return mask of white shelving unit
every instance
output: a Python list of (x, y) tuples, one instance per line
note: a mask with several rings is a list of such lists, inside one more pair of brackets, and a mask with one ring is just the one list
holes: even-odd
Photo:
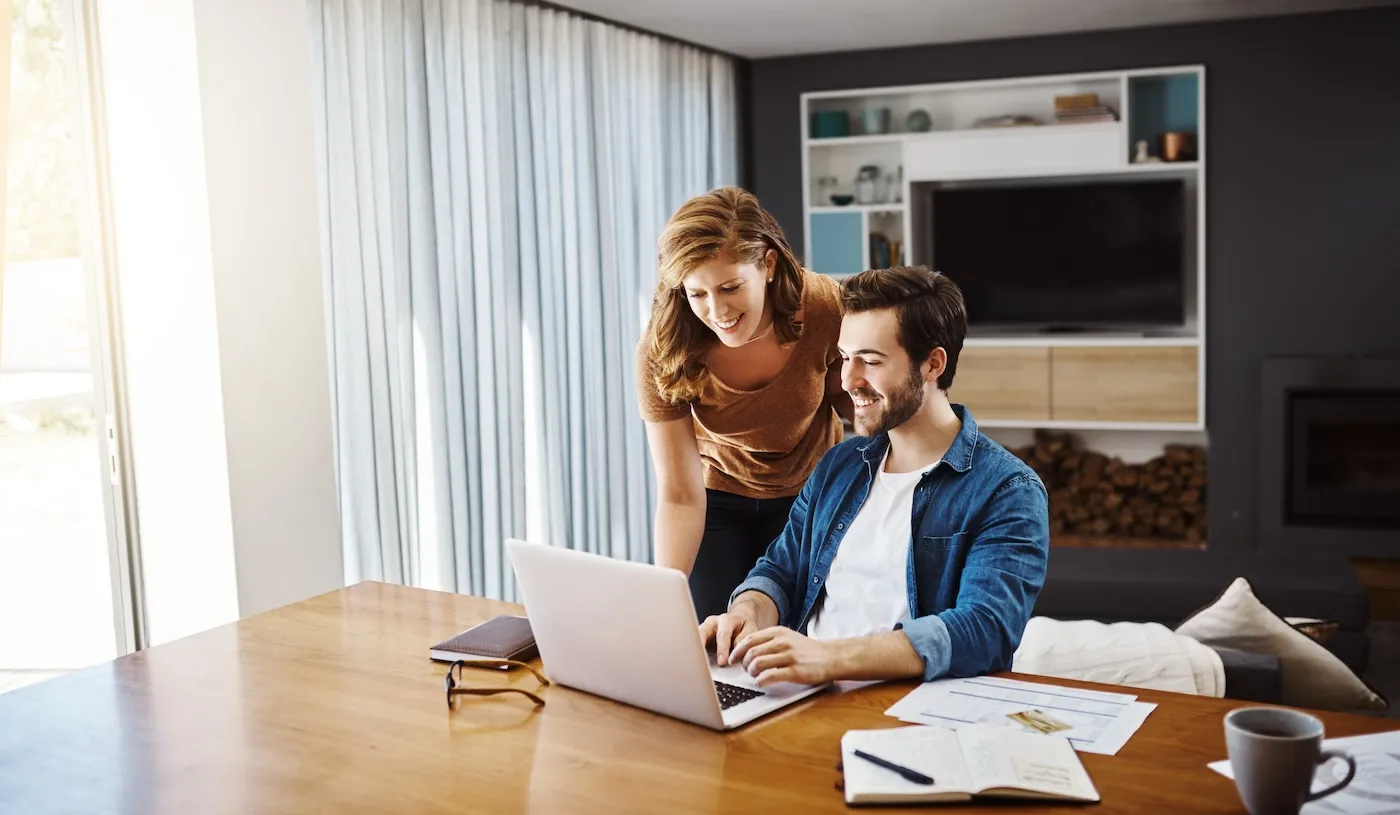
[(902, 213), (904, 209), (903, 203), (883, 203), (879, 204), (852, 204), (844, 206), (831, 205), (827, 206), (812, 205), (808, 209), (809, 213), (847, 213), (851, 212), (874, 213), (886, 212), (895, 213)]
[[(898, 252), (889, 263), (928, 263), (924, 228), (914, 229), (922, 215), (919, 196), (932, 185), (1009, 184), (1046, 178), (1069, 182), (1162, 175), (1184, 179), (1188, 198), (1188, 251), (1186, 320), (1179, 330), (1149, 334), (1088, 333), (1033, 335), (971, 334), (966, 346), (985, 354), (1046, 352), (1051, 407), (1042, 419), (990, 417), (979, 422), (990, 427), (1194, 431), (1205, 430), (1206, 123), (1204, 66), (1196, 65), (807, 93), (801, 97), (805, 264), (812, 270), (840, 277), (877, 265), (872, 255), (872, 233), (880, 233)], [(1143, 421), (1126, 408), (1121, 420), (1058, 417), (1054, 394), (1059, 370), (1067, 370), (1077, 349), (1103, 349), (1106, 369), (1126, 364), (1112, 359), (1113, 349), (1137, 356), (1136, 369), (1149, 375), (1157, 353), (1179, 383), (1186, 375), (1179, 349), (1194, 349), (1195, 410)], [(1002, 127), (974, 127), (985, 117), (1020, 115), (1054, 123), (1054, 97), (1091, 92), (1118, 113), (1118, 121)], [(1157, 155), (1157, 136), (1169, 130), (1195, 133), (1195, 160), (1134, 164), (1135, 142), (1145, 138)], [(854, 195), (856, 173), (865, 165), (879, 166), (881, 178), (893, 175), (902, 180), (890, 201), (836, 205), (824, 195)], [(865, 111), (888, 108), (890, 132), (862, 133)], [(847, 122), (848, 135), (818, 137), (818, 118)], [(913, 110), (928, 112), (932, 128), (922, 132), (909, 132), (904, 124)], [(834, 191), (819, 183), (824, 177), (838, 180)]]

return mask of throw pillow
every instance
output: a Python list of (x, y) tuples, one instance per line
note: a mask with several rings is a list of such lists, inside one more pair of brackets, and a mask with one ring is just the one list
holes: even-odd
[(1232, 648), (1277, 656), (1282, 670), (1282, 704), (1325, 710), (1387, 709), (1390, 705), (1339, 659), (1317, 642), (1299, 631), (1257, 599), (1246, 579), (1239, 577), (1212, 603), (1194, 614), (1175, 630), (1208, 646)]

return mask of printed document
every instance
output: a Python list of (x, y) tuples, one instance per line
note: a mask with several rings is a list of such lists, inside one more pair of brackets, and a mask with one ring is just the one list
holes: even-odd
[(967, 724), (993, 724), (1021, 731), (1063, 736), (1080, 752), (1115, 755), (1143, 723), (1156, 705), (1136, 700), (1136, 695), (1086, 690), (1061, 686), (984, 676), (970, 678), (935, 680), (921, 685), (887, 710), (886, 714), (905, 722), (957, 728)]

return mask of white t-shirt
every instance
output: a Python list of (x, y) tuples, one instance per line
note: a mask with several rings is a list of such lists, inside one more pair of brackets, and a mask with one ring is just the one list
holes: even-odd
[(893, 630), (893, 624), (909, 619), (907, 573), (912, 531), (911, 522), (913, 495), (921, 477), (938, 463), (907, 473), (887, 473), (883, 458), (868, 496), (841, 542), (826, 579), (825, 595), (808, 625), (808, 635), (815, 639), (826, 640), (863, 636)]

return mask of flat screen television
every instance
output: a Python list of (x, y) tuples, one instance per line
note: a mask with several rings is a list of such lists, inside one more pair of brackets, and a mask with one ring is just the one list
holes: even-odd
[(1185, 184), (1180, 178), (1105, 182), (934, 188), (931, 198), (931, 267), (951, 277), (963, 291), (971, 326), (997, 331), (1150, 330), (1182, 326), (1186, 311)]

